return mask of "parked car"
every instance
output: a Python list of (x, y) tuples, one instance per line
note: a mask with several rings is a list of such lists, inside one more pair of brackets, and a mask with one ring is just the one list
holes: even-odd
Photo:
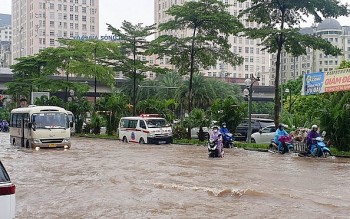
[[(274, 121), (270, 119), (254, 118), (252, 118), (251, 121), (252, 134), (258, 132), (264, 128), (268, 126), (270, 126), (274, 125)], [(244, 120), (241, 124), (237, 126), (236, 131), (234, 135), (235, 137), (235, 141), (246, 141), (247, 137), (248, 125), (248, 119), (244, 119)]]
[(251, 138), (252, 142), (259, 143), (257, 144), (266, 143), (271, 143), (271, 141), (272, 139), (273, 141), (276, 130), (274, 125), (270, 126), (268, 126), (262, 129), (261, 131), (253, 133), (251, 136)]
[(0, 218), (3, 219), (11, 219), (15, 218), (15, 185), (11, 182), (10, 178), (3, 165), (0, 160)]

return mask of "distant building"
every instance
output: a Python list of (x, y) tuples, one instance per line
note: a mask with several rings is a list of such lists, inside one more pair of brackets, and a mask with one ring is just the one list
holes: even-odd
[(12, 36), (11, 19), (11, 15), (7, 14), (0, 14), (0, 68), (10, 67), (11, 63), (11, 42)]
[(42, 49), (49, 47), (59, 47), (58, 38), (72, 38), (80, 36), (99, 36), (99, 0), (68, 0), (32, 1), (12, 0), (12, 25), (13, 33), (12, 58), (13, 60), (19, 57), (37, 54)]
[[(322, 51), (317, 50), (313, 50), (309, 48), (306, 49), (307, 54), (302, 56), (294, 57), (292, 55), (282, 51), (281, 62), (281, 82), (285, 83), (289, 80), (293, 80), (297, 78), (306, 73), (319, 72), (325, 72), (330, 71), (338, 67), (343, 60), (350, 60), (350, 26), (341, 26), (337, 20), (328, 18), (316, 26), (312, 27), (304, 28), (299, 31), (304, 34), (311, 34), (318, 35), (327, 40), (342, 50), (343, 54), (338, 56), (325, 55)], [(275, 67), (274, 63), (277, 57), (274, 55), (271, 60), (271, 84), (274, 85), (275, 71)]]

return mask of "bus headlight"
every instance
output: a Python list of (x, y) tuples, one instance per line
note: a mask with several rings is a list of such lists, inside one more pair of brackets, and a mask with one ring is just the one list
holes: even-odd
[(67, 143), (70, 142), (70, 138), (64, 138), (63, 141), (63, 143)]
[(33, 139), (33, 143), (36, 144), (41, 144), (41, 143), (40, 139)]

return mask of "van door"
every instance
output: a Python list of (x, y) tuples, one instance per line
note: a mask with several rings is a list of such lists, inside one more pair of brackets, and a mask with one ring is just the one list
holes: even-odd
[(142, 137), (145, 143), (149, 143), (147, 141), (147, 128), (146, 124), (144, 120), (140, 120), (139, 122), (140, 134), (140, 140), (141, 138)]

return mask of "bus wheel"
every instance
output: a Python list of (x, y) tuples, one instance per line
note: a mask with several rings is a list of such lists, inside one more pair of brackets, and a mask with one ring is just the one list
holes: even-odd
[(124, 136), (122, 140), (122, 142), (127, 143), (128, 143), (128, 141), (126, 137)]
[(30, 144), (28, 140), (27, 139), (25, 146), (27, 148), (31, 147), (30, 146)]
[(141, 138), (140, 137), (139, 144), (145, 144), (145, 142), (143, 138)]

